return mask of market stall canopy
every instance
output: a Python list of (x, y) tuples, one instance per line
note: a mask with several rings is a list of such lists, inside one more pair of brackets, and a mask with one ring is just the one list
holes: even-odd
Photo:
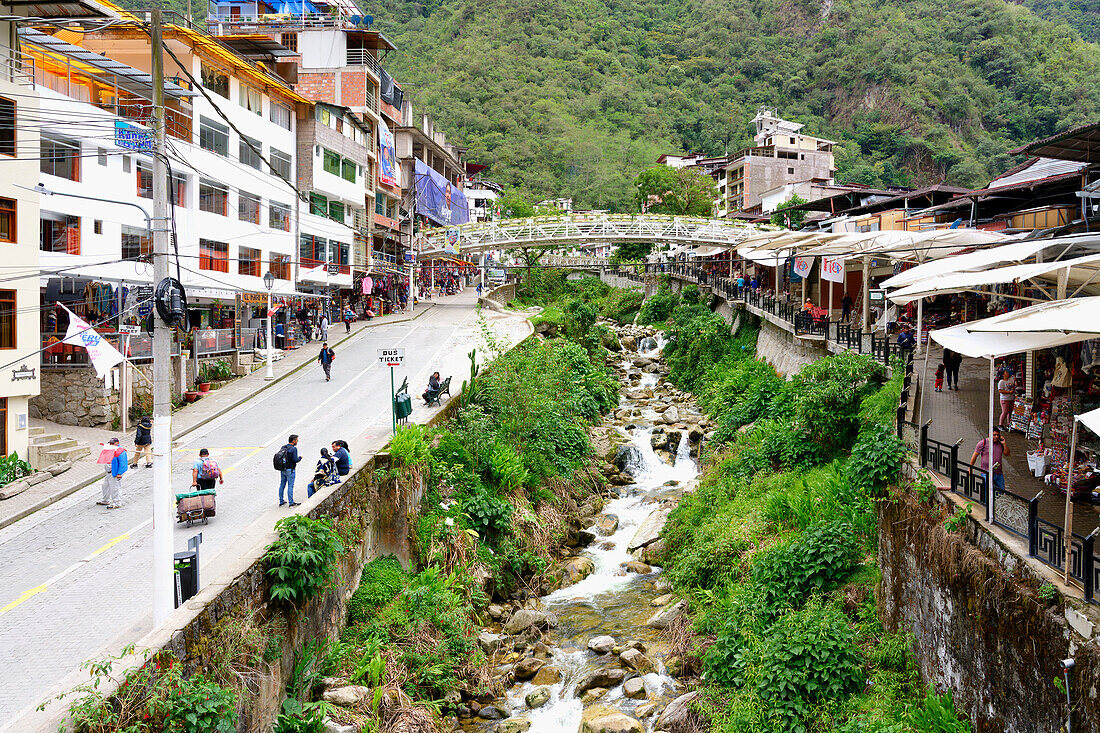
[(1095, 434), (1100, 435), (1100, 409), (1097, 409), (1077, 416), (1077, 420)]
[(743, 258), (759, 264), (775, 267), (781, 264), (794, 253), (794, 249), (770, 250), (760, 250), (742, 247), (737, 250), (738, 255)]
[(1015, 353), (1050, 348), (1069, 343), (1079, 342), (1093, 338), (1094, 334), (1074, 333), (1001, 333), (977, 332), (972, 329), (983, 322), (964, 324), (929, 332), (930, 338), (943, 346), (965, 356), (981, 358), (995, 358)]
[(884, 281), (881, 285), (886, 288), (900, 288), (925, 280), (953, 273), (982, 271), (1003, 263), (1020, 263), (1047, 248), (1058, 244), (1060, 240), (1047, 239), (1015, 242), (996, 247), (939, 259), (916, 266)]
[(1037, 333), (1064, 334), (1068, 333), (1085, 334), (1084, 339), (1095, 338), (1100, 332), (1100, 295), (1041, 303), (970, 324), (970, 330), (975, 331), (1002, 334)]
[(694, 255), (700, 257), (709, 257), (714, 255), (723, 253), (728, 251), (728, 247), (718, 246), (699, 246), (691, 253)]
[(979, 287), (1023, 281), (1047, 280), (1052, 283), (1057, 280), (1057, 276), (1065, 273), (1067, 285), (1083, 288), (1091, 285), (1100, 290), (1100, 255), (1095, 254), (1077, 258), (1052, 262), (1009, 266), (974, 272), (959, 272), (925, 278), (912, 285), (897, 290), (889, 294), (889, 300), (903, 305), (917, 299), (937, 295), (974, 290)]

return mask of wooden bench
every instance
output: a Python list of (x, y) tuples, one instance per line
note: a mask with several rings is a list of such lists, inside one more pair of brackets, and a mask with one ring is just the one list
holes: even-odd
[(440, 387), (436, 390), (426, 390), (426, 397), (427, 403), (430, 407), (432, 404), (439, 405), (441, 404), (441, 398), (444, 394), (450, 398), (451, 394), (449, 389), (452, 377), (450, 375), (440, 383)]

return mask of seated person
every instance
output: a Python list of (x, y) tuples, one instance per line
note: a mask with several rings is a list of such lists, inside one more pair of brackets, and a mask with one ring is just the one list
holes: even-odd
[(340, 479), (336, 464), (333, 458), (329, 452), (328, 448), (320, 448), (321, 457), (318, 461), (313, 478), (307, 486), (307, 496), (311, 496), (317, 491), (324, 486), (332, 485), (340, 483)]
[(350, 472), (351, 464), (350, 454), (348, 450), (346, 442), (342, 440), (337, 440), (332, 443), (333, 456), (337, 470), (339, 476), (345, 476)]
[(430, 403), (439, 392), (441, 386), (440, 373), (437, 371), (433, 373), (429, 379), (427, 390), (424, 392), (423, 397), (426, 403)]

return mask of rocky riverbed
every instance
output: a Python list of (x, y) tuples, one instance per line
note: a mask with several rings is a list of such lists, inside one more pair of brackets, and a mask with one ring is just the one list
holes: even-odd
[(599, 514), (588, 517), (571, 539), (573, 553), (551, 571), (550, 592), (489, 607), (492, 623), (481, 632), (478, 642), (494, 663), (494, 674), (506, 692), (500, 698), (464, 701), (459, 724), (463, 730), (505, 733), (612, 733), (675, 732), (683, 723), (692, 694), (674, 675), (678, 667), (661, 632), (686, 609), (685, 603), (673, 596), (658, 564), (663, 548), (658, 534), (682, 494), (692, 490), (698, 471), (695, 459), (714, 426), (694, 405), (690, 396), (666, 382), (667, 369), (661, 359), (661, 336), (650, 328), (629, 326), (616, 329), (612, 360), (623, 385), (620, 405), (592, 435), (614, 493)]

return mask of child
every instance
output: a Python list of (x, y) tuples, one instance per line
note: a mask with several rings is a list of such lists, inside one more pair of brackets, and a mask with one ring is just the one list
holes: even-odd
[(940, 363), (935, 373), (935, 392), (942, 392), (944, 377), (946, 368), (944, 363)]

